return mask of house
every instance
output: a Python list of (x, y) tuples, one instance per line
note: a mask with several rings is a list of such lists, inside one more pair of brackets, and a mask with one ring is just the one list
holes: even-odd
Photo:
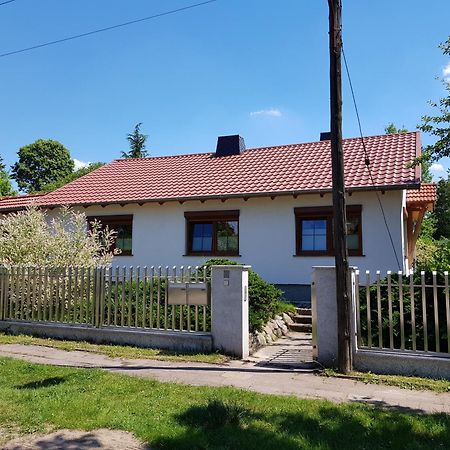
[[(281, 286), (290, 298), (296, 300), (307, 299), (312, 266), (334, 265), (332, 231), (332, 190), (330, 141), (324, 139), (317, 142), (247, 149), (241, 136), (224, 136), (218, 138), (216, 152), (116, 160), (46, 195), (7, 198), (0, 201), (0, 213), (22, 209), (31, 203), (49, 210), (50, 215), (55, 215), (63, 204), (85, 211), (90, 220), (95, 218), (119, 232), (116, 244), (122, 255), (114, 257), (114, 264), (122, 266), (172, 266), (176, 265), (195, 266), (212, 257), (222, 257), (249, 264), (267, 280)], [(360, 138), (344, 139), (344, 145), (347, 200), (348, 244), (350, 264), (363, 270), (408, 270), (412, 265), (416, 241), (424, 213), (432, 208), (436, 197), (435, 185), (421, 184), (420, 168), (409, 165), (420, 153), (420, 134), (416, 132), (365, 137), (366, 155)]]

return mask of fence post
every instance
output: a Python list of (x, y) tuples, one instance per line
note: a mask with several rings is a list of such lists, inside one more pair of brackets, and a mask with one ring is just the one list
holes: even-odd
[(93, 291), (93, 302), (94, 310), (93, 325), (98, 328), (100, 324), (100, 319), (101, 297), (101, 268), (95, 266), (94, 270)]
[(211, 331), (213, 339), (213, 344), (215, 349), (240, 358), (246, 358), (249, 354), (249, 349), (248, 274), (249, 266), (229, 265), (231, 266), (211, 266), (211, 298), (212, 302), (211, 311)]
[[(336, 291), (336, 275), (334, 266), (315, 266), (313, 269), (311, 290), (312, 310), (312, 320), (313, 322), (312, 333), (313, 355), (316, 360), (326, 367), (336, 367), (338, 358), (338, 343), (337, 314)], [(350, 268), (350, 275), (349, 286), (351, 286), (352, 304), (351, 338), (352, 352), (356, 351), (356, 335), (357, 333), (355, 301), (356, 292), (355, 279), (355, 268)]]
[(5, 266), (0, 266), (0, 320), (4, 320), (5, 316), (4, 311), (6, 303), (6, 286), (7, 270)]

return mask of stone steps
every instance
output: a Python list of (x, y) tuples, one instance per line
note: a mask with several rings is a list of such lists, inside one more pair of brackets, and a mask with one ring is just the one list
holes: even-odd
[(296, 308), (296, 314), (292, 318), (294, 323), (289, 324), (289, 331), (312, 333), (312, 314), (310, 308)]
[(312, 324), (312, 316), (308, 315), (295, 315), (293, 318), (294, 322), (297, 323), (308, 324)]

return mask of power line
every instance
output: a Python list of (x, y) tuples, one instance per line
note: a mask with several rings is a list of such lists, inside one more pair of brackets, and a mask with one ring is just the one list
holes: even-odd
[[(130, 25), (173, 14), (195, 8), (218, 1), (219, 0), (208, 0), (202, 2), (171, 10), (164, 12), (141, 18), (126, 22), (95, 30), (79, 34), (56, 40), (13, 51), (1, 54), (0, 53), (0, 58), (10, 56), (16, 54), (30, 51), (36, 49), (60, 43), (84, 37)], [(16, 0), (7, 0), (10, 2)]]
[[(376, 186), (371, 170), (370, 164), (370, 160), (365, 143), (359, 113), (352, 82), (348, 65), (343, 46), (342, 47), (342, 51), (346, 73), (348, 79), (352, 97), (357, 119), (359, 130), (360, 135), (362, 142), (365, 161), (366, 166), (368, 171), (372, 186), (376, 188)], [(386, 216), (379, 193), (375, 189), (375, 191), (385, 225), (395, 257), (398, 267), (399, 271), (402, 270), (399, 258), (396, 250), (391, 232), (387, 221)]]
[(0, 6), (10, 3), (14, 2), (15, 1), (17, 0), (6, 0), (8, 1), (4, 1), (0, 3)]

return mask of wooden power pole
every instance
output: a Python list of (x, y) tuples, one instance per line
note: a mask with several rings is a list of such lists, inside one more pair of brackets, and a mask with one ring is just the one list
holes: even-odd
[(328, 0), (329, 8), (329, 35), (330, 57), (330, 110), (331, 132), (332, 171), (333, 189), (333, 229), (336, 275), (336, 289), (338, 337), (338, 368), (341, 373), (349, 373), (352, 369), (352, 360), (350, 324), (351, 309), (350, 300), (348, 252), (346, 242), (346, 215), (344, 177), (344, 163), (342, 137), (342, 100), (341, 77), (341, 57), (342, 49), (341, 26), (341, 0)]

